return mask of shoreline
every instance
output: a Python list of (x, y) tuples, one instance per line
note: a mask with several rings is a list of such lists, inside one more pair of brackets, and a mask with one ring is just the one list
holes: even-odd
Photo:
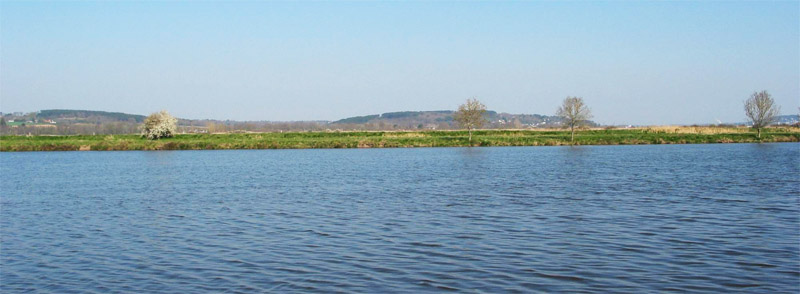
[(576, 131), (574, 144), (570, 144), (570, 132), (563, 130), (475, 130), (471, 145), (467, 138), (467, 131), (362, 131), (316, 132), (250, 133), (204, 134), (179, 134), (174, 137), (150, 141), (135, 134), (125, 135), (16, 136), (12, 135), (0, 136), (0, 151), (6, 152), (21, 151), (117, 151), (140, 150), (213, 150), (266, 149), (316, 149), (450, 147), (534, 146), (597, 145), (701, 144), (712, 143), (749, 143), (800, 142), (800, 128), (787, 127), (762, 130), (762, 139), (757, 138), (754, 130), (740, 128), (685, 127), (669, 128), (615, 129), (600, 129)]

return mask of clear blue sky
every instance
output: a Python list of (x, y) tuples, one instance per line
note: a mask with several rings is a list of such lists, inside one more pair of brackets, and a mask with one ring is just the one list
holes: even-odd
[(552, 114), (565, 96), (582, 96), (592, 109), (598, 122), (609, 124), (682, 124), (744, 121), (743, 101), (756, 90), (768, 89), (786, 114), (796, 114), (800, 98), (800, 6), (798, 1), (780, 2), (375, 2), (136, 2), (0, 2), (0, 112), (29, 111), (55, 108), (100, 110), (144, 114), (165, 109), (180, 117), (249, 120), (333, 120), (346, 117), (395, 111), (454, 109), (467, 98), (476, 97), (498, 112)]

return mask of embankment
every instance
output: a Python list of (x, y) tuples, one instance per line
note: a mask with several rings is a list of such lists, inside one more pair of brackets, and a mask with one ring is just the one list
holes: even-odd
[[(314, 148), (384, 148), (407, 147), (455, 147), (478, 146), (553, 146), (570, 144), (570, 132), (562, 130), (481, 130), (473, 132), (473, 140), (469, 143), (466, 131), (402, 131), (368, 132), (351, 131), (335, 132), (236, 133), (226, 134), (181, 134), (174, 137), (152, 141), (144, 139), (137, 135), (88, 135), (66, 136), (0, 136), (0, 151), (68, 151), (91, 150), (206, 150), (229, 149), (291, 149)], [(780, 142), (800, 142), (800, 128), (767, 128), (758, 139), (754, 131), (744, 128), (684, 127), (650, 127), (634, 129), (604, 129), (584, 130), (576, 132), (574, 145), (680, 144)]]

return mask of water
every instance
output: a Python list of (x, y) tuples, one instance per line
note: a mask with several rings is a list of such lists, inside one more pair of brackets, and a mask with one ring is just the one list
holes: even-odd
[(0, 292), (102, 293), (303, 292), (433, 292), (452, 290), (464, 292), (614, 292), (625, 293), (664, 292), (708, 293), (731, 292), (799, 293), (800, 281), (800, 144), (771, 144), (561, 147), (213, 151), (0, 153), (1, 184), (0, 229)]

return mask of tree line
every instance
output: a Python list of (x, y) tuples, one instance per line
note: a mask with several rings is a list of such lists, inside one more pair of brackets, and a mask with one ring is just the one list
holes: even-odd
[[(772, 96), (766, 90), (753, 93), (744, 103), (745, 114), (750, 122), (753, 129), (757, 131), (758, 138), (761, 138), (761, 133), (762, 129), (774, 123), (780, 112), (780, 107), (774, 103)], [(571, 133), (570, 142), (574, 142), (576, 127), (580, 127), (584, 125), (593, 117), (590, 108), (587, 106), (582, 97), (576, 97), (568, 96), (562, 102), (556, 111), (556, 115), (561, 118), (564, 126), (569, 128)], [(463, 128), (467, 128), (470, 145), (472, 141), (472, 130), (481, 128), (486, 122), (485, 116), (486, 110), (486, 106), (475, 98), (469, 98), (465, 103), (460, 105), (454, 116), (454, 120)]]

